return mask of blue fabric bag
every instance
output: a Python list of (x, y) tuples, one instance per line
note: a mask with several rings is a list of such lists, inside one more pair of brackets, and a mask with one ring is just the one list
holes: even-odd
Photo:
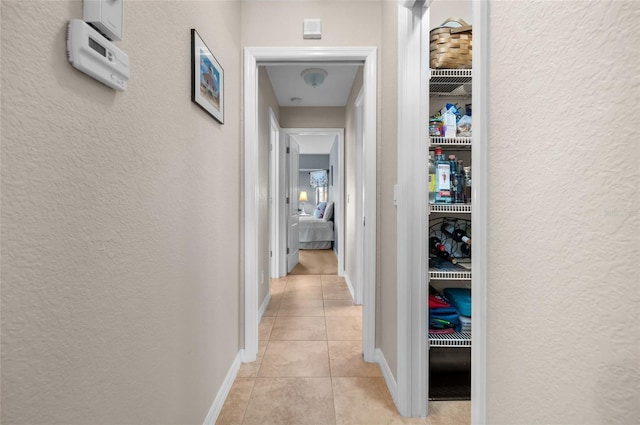
[(446, 288), (444, 291), (444, 295), (449, 301), (457, 310), (461, 315), (471, 317), (471, 290), (466, 288)]
[(439, 308), (429, 309), (429, 329), (440, 329), (453, 328), (458, 331), (461, 330), (461, 324), (457, 310), (455, 308), (448, 307), (444, 308)]

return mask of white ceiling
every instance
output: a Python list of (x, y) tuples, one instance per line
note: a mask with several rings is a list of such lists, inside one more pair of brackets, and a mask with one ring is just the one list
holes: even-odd
[[(357, 71), (361, 64), (314, 63), (304, 64), (281, 64), (265, 66), (273, 87), (279, 106), (284, 107), (320, 107), (324, 106), (331, 107), (342, 107), (346, 105)], [(323, 68), (328, 74), (323, 84), (315, 88), (306, 84), (301, 76), (301, 72), (309, 68)], [(296, 97), (303, 99), (298, 103), (292, 102), (291, 99)]]
[(300, 148), (299, 153), (302, 155), (316, 155), (320, 154), (329, 155), (335, 140), (335, 135), (326, 133), (308, 134), (302, 133), (304, 134), (292, 134), (291, 138), (297, 142)]
[[(280, 107), (345, 107), (358, 70), (363, 64), (354, 64), (318, 63), (292, 64), (264, 65), (269, 77)], [(320, 133), (306, 133), (292, 135), (293, 139), (297, 141), (300, 146), (300, 154), (310, 155), (321, 154), (329, 154), (335, 140), (335, 134)], [(302, 71), (309, 68), (320, 68), (325, 70), (328, 74), (323, 84), (315, 88), (307, 85), (301, 75)], [(300, 102), (293, 102), (291, 99), (296, 97), (301, 98)]]

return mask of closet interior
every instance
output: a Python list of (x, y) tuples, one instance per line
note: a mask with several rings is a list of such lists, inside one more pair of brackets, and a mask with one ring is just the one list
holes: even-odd
[(427, 283), (429, 287), (428, 329), (428, 392), (430, 400), (471, 400), (471, 334), (472, 330), (471, 293), (472, 271), (471, 267), (472, 241), (471, 219), (473, 214), (472, 183), (473, 164), (471, 150), (473, 139), (471, 120), (473, 113), (472, 88), (473, 71), (471, 61), (473, 24), (471, 1), (435, 1), (429, 5), (429, 12), (425, 16), (428, 23), (428, 41), (422, 49), (424, 68), (422, 72), (428, 73), (428, 102), (429, 125), (427, 138), (429, 157), (429, 195), (427, 239), (429, 257)]

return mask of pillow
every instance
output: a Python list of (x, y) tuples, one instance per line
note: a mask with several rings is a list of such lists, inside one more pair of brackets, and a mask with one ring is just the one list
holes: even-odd
[(322, 217), (324, 221), (328, 221), (332, 219), (334, 207), (334, 203), (332, 202), (328, 204)]
[(313, 216), (316, 218), (323, 218), (323, 215), (325, 211), (327, 204), (326, 202), (322, 202), (318, 203), (313, 213)]

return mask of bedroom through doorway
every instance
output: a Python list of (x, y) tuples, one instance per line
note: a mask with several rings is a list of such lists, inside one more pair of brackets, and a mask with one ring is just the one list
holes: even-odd
[[(245, 205), (244, 324), (244, 346), (242, 357), (243, 362), (254, 362), (258, 353), (258, 323), (269, 308), (271, 296), (270, 283), (272, 258), (279, 254), (281, 263), (286, 247), (286, 239), (279, 230), (272, 233), (270, 217), (274, 217), (281, 227), (287, 227), (281, 212), (289, 211), (287, 218), (294, 216), (291, 212), (299, 202), (299, 194), (290, 191), (285, 197), (286, 186), (280, 182), (272, 186), (271, 182), (284, 181), (286, 159), (277, 147), (268, 143), (270, 131), (281, 146), (287, 144), (286, 130), (308, 130), (311, 125), (324, 131), (341, 129), (343, 146), (339, 148), (342, 160), (355, 160), (355, 152), (345, 152), (344, 145), (346, 118), (343, 125), (332, 124), (333, 121), (309, 124), (308, 116), (327, 117), (317, 113), (318, 106), (305, 107), (284, 106), (282, 101), (274, 101), (276, 88), (269, 91), (265, 82), (270, 80), (265, 68), (275, 65), (305, 64), (306, 68), (324, 67), (329, 73), (325, 85), (335, 76), (332, 66), (355, 65), (360, 68), (360, 86), (364, 94), (362, 129), (364, 144), (362, 170), (367, 207), (359, 221), (364, 227), (366, 213), (366, 228), (360, 235), (364, 243), (355, 243), (355, 233), (340, 233), (355, 227), (356, 217), (347, 213), (361, 197), (345, 181), (354, 181), (355, 175), (345, 176), (345, 171), (335, 164), (332, 170), (344, 180), (334, 180), (334, 189), (340, 190), (342, 211), (336, 198), (334, 212), (338, 241), (331, 248), (338, 246), (338, 264), (337, 275), (330, 275), (348, 282), (348, 263), (339, 261), (342, 253), (354, 256), (358, 247), (364, 247), (363, 257), (366, 264), (376, 264), (376, 212), (377, 178), (376, 174), (377, 118), (377, 49), (373, 47), (331, 47), (313, 48), (252, 47), (245, 48), (244, 63), (244, 113), (245, 143), (244, 170)], [(362, 305), (363, 317), (361, 332), (362, 350), (366, 361), (375, 361), (375, 267), (368, 267), (365, 271)], [(269, 241), (275, 232), (278, 247), (274, 251)], [(277, 166), (269, 168), (270, 156), (275, 154)], [(288, 82), (303, 79), (300, 72)], [(268, 213), (275, 207), (281, 211), (275, 214)], [(273, 109), (273, 121), (269, 116), (269, 109)], [(322, 87), (311, 88), (319, 93)], [(352, 165), (347, 172), (355, 173)], [(274, 124), (269, 132), (269, 120)], [(346, 243), (352, 246), (339, 246)], [(294, 95), (287, 99), (293, 101)], [(277, 276), (286, 276), (286, 272)]]

